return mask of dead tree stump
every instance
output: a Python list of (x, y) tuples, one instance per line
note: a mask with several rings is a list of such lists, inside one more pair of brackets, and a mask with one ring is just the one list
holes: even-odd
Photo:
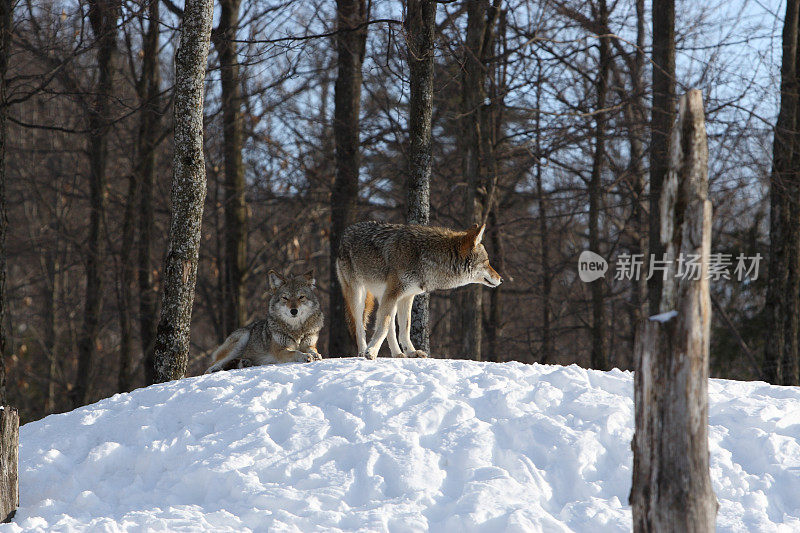
[[(664, 282), (659, 309), (661, 314), (642, 321), (637, 327), (634, 351), (636, 366), (634, 389), (636, 427), (632, 445), (634, 456), (633, 481), (630, 497), (633, 513), (633, 531), (638, 532), (714, 532), (718, 505), (712, 488), (709, 470), (708, 432), (708, 406), (709, 340), (711, 309), (708, 277), (712, 207), (708, 198), (707, 158), (708, 154), (701, 91), (691, 90), (680, 98), (678, 118), (672, 132), (670, 166), (660, 200), (661, 219), (660, 238), (671, 267)], [(697, 257), (700, 265), (696, 272), (678, 271), (680, 253), (684, 258)]]
[(19, 504), (18, 477), (19, 422), (18, 410), (9, 406), (4, 406), (0, 412), (0, 520), (7, 522), (11, 520)]

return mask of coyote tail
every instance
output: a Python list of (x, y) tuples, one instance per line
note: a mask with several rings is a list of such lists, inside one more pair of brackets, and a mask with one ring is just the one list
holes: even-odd
[(248, 330), (241, 333), (237, 331), (230, 335), (213, 353), (211, 357), (214, 362), (219, 361), (225, 358), (232, 359), (236, 358), (243, 350), (249, 341), (250, 333)]
[[(356, 325), (354, 317), (353, 308), (352, 296), (346, 288), (343, 292), (345, 295), (346, 317), (346, 323), (352, 340), (356, 343), (357, 339)], [(367, 290), (363, 315), (363, 325), (366, 330), (368, 322), (375, 305), (375, 297)]]
[[(346, 323), (352, 340), (357, 343), (357, 335), (353, 309), (356, 302), (353, 301), (353, 295), (352, 286), (341, 274), (338, 267), (337, 272), (343, 296), (344, 296), (346, 312), (345, 315)], [(375, 306), (375, 298), (372, 293), (366, 290), (366, 296), (363, 315), (363, 326), (366, 328), (371, 314)]]

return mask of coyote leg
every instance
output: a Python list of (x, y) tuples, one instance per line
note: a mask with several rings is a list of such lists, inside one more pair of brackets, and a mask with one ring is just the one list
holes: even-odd
[(392, 357), (404, 357), (403, 351), (398, 343), (396, 331), (396, 321), (395, 319), (396, 315), (392, 319), (390, 325), (387, 338)]
[(355, 334), (359, 354), (365, 353), (367, 349), (366, 334), (364, 323), (364, 313), (366, 294), (366, 288), (362, 285), (351, 286), (352, 290), (353, 319), (355, 324)]
[(411, 312), (413, 304), (414, 294), (401, 299), (398, 303), (398, 309), (397, 314), (400, 327), (400, 340), (402, 348), (406, 357), (426, 357), (429, 355), (423, 351), (415, 349), (410, 337), (411, 317)]
[(387, 288), (382, 297), (378, 309), (375, 330), (366, 350), (363, 354), (367, 359), (375, 359), (383, 342), (388, 335), (390, 326), (393, 326), (397, 305), (397, 291)]

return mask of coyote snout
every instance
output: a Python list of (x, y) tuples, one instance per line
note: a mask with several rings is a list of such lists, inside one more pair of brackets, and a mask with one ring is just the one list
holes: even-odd
[(502, 277), (487, 263), (484, 268), (483, 277), (481, 283), (492, 288), (499, 286), (503, 282)]
[[(502, 278), (490, 265), (487, 252), (481, 242), (486, 227), (475, 225), (468, 230), (459, 232), (437, 227), (364, 222), (351, 225), (343, 235), (336, 264), (337, 272), (347, 306), (349, 323), (358, 345), (359, 354), (374, 359), (387, 335), (392, 356), (427, 357), (425, 353), (414, 348), (410, 338), (410, 318), (413, 299), (418, 294), (439, 289), (449, 289), (473, 283), (496, 287), (502, 283)], [(366, 340), (365, 323), (372, 305), (373, 296), (379, 300), (375, 333), (367, 346)], [(395, 332), (395, 315), (399, 318), (400, 343)]]

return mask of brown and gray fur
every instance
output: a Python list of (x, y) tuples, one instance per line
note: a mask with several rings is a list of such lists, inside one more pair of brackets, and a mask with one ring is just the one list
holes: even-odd
[[(387, 334), (392, 356), (428, 356), (423, 352), (415, 349), (410, 338), (411, 309), (415, 295), (435, 290), (454, 288), (472, 283), (479, 283), (492, 287), (498, 286), (503, 280), (489, 264), (487, 252), (481, 242), (485, 227), (476, 225), (465, 231), (455, 231), (439, 227), (392, 224), (376, 222), (361, 222), (347, 228), (342, 237), (337, 260), (337, 273), (347, 307), (349, 325), (358, 345), (359, 354), (374, 360)], [(379, 300), (375, 329), (369, 344), (366, 343), (365, 325), (372, 303), (373, 296)], [(400, 327), (400, 344), (395, 331), (395, 318), (397, 314)]]
[(267, 318), (250, 324), (233, 332), (215, 352), (212, 357), (216, 362), (205, 373), (249, 366), (291, 362), (309, 362), (321, 359), (316, 347), (320, 331), (323, 325), (323, 315), (315, 290), (315, 282), (312, 271), (301, 276), (285, 277), (271, 270), (268, 275), (270, 290)]

